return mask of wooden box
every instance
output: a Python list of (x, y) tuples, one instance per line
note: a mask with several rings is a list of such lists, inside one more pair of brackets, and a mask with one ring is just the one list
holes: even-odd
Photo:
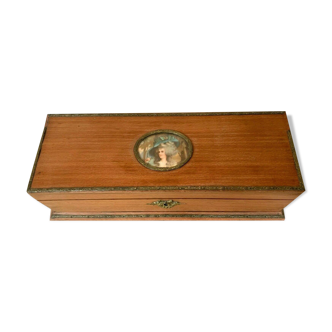
[(52, 114), (48, 116), (27, 190), (30, 195), (51, 209), (51, 220), (118, 219), (146, 219), (157, 220), (188, 219), (193, 220), (212, 219), (262, 219), (267, 220), (284, 219), (283, 209), (305, 190), (290, 130), (285, 112), (246, 112), (240, 113), (173, 113), (151, 114)]

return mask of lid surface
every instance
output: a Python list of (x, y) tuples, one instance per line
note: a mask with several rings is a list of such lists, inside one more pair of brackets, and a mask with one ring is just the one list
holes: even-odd
[[(93, 114), (49, 115), (28, 188), (28, 192), (67, 190), (82, 190), (86, 188), (97, 190), (126, 190), (153, 187), (153, 189), (172, 188), (176, 189), (235, 190), (240, 188), (251, 190), (304, 190), (303, 184), (294, 149), (285, 112), (258, 112), (256, 113), (202, 113), (126, 114)], [(181, 133), (191, 140), (193, 149), (191, 159), (181, 167), (164, 172), (159, 172), (145, 167), (137, 161), (134, 151), (135, 144), (143, 135), (156, 130), (169, 130)]]

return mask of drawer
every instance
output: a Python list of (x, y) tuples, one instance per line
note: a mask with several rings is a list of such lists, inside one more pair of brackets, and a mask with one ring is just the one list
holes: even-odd
[(184, 199), (144, 199), (120, 200), (122, 199), (112, 200), (58, 200), (40, 201), (45, 205), (51, 208), (55, 212), (143, 212), (198, 212), (202, 211), (209, 212), (218, 212), (239, 211), (244, 212), (267, 211), (280, 211), (292, 201), (290, 200), (258, 200), (226, 199)]

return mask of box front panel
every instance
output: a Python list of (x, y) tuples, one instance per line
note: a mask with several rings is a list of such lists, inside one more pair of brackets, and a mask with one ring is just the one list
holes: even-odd
[(238, 211), (245, 212), (266, 211), (264, 212), (280, 211), (292, 201), (290, 200), (252, 200), (230, 199), (159, 199), (120, 200), (81, 200), (59, 201), (42, 201), (43, 204), (51, 208), (55, 212), (78, 213), (96, 213), (119, 212), (192, 212), (233, 212)]

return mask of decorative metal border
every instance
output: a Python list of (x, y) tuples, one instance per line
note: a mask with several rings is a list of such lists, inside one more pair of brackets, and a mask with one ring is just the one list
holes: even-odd
[(44, 128), (42, 136), (40, 142), (37, 152), (33, 167), (29, 181), (28, 186), (27, 192), (31, 192), (31, 187), (32, 183), (35, 173), (38, 161), (41, 153), (42, 147), (43, 142), (46, 135), (47, 127), (47, 123)]
[(140, 117), (151, 116), (207, 116), (230, 115), (264, 115), (281, 114), (285, 114), (285, 111), (278, 111), (272, 112), (273, 111), (269, 112), (202, 112), (196, 113), (192, 112), (174, 113), (97, 113), (75, 114), (48, 114), (49, 117), (92, 117), (96, 116), (107, 117), (119, 117), (123, 116), (127, 117), (136, 116)]
[(288, 138), (290, 145), (294, 161), (295, 166), (297, 173), (298, 178), (300, 185), (301, 190), (305, 190), (304, 184), (300, 168), (296, 152), (294, 144), (292, 137), (291, 132), (289, 129), (287, 132)]
[(198, 191), (250, 191), (303, 191), (303, 187), (278, 186), (264, 186), (258, 187), (242, 186), (154, 186), (140, 186), (138, 187), (73, 187), (65, 188), (61, 187), (57, 188), (38, 188), (28, 189), (29, 193), (70, 193), (74, 192), (78, 193), (85, 192), (105, 192), (124, 191), (128, 191), (132, 192), (137, 191), (175, 191), (179, 190)]
[[(258, 187), (252, 186), (159, 186), (153, 187), (149, 186), (131, 187), (94, 187), (46, 188), (31, 188), (32, 183), (44, 140), (46, 135), (47, 127), (47, 122), (46, 122), (37, 153), (27, 190), (28, 193), (43, 193), (94, 192), (132, 191), (148, 191), (189, 190), (226, 191), (305, 191), (305, 190), (295, 149), (290, 130), (287, 131), (287, 133), (300, 185), (295, 187), (287, 186), (262, 186)], [(195, 116), (230, 115), (257, 115), (286, 114), (286, 112), (210, 112), (206, 113), (141, 113), (107, 114), (109, 113), (101, 114), (49, 114), (48, 117), (64, 117), (97, 116)]]
[(94, 219), (92, 218), (99, 219), (103, 218), (107, 219), (140, 218), (221, 218), (246, 218), (250, 219), (267, 218), (282, 218), (285, 216), (282, 214), (272, 214), (268, 215), (264, 214), (251, 215), (243, 214), (239, 215), (229, 214), (135, 214), (127, 215), (129, 214), (105, 215), (101, 214), (97, 215), (66, 215), (53, 213), (51, 216), (52, 219), (68, 218), (69, 219)]
[[(135, 144), (134, 149), (134, 153), (135, 157), (140, 164), (149, 169), (156, 171), (169, 171), (174, 170), (180, 168), (186, 164), (191, 158), (193, 153), (193, 146), (189, 138), (183, 134), (177, 131), (166, 129), (158, 129), (160, 130), (155, 130), (145, 134), (139, 138)], [(150, 165), (144, 162), (141, 158), (138, 151), (138, 148), (142, 141), (148, 137), (153, 135), (160, 134), (162, 133), (169, 133), (180, 137), (187, 143), (189, 156), (187, 159), (181, 162), (175, 166), (169, 167), (163, 167), (163, 168)]]

